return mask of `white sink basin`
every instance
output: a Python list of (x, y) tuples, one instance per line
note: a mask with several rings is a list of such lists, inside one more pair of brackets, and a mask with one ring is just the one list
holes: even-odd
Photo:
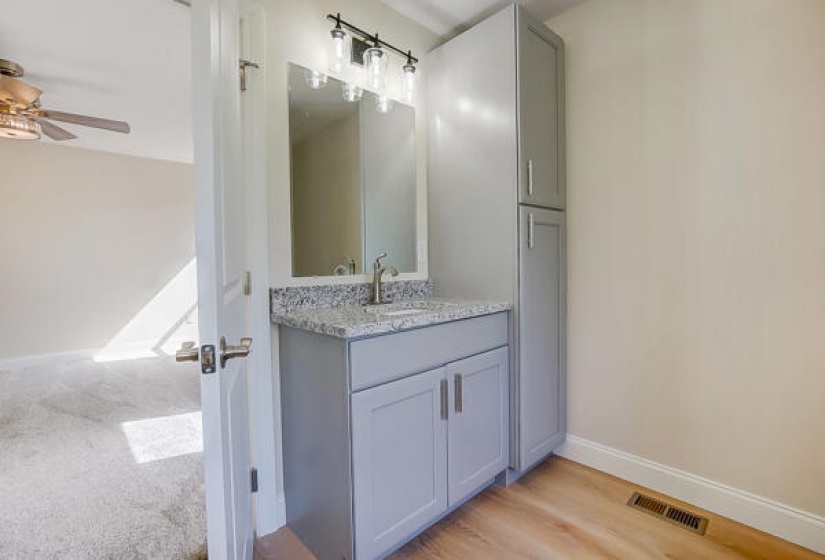
[(387, 316), (399, 316), (410, 315), (419, 313), (427, 311), (426, 309), (412, 308), (405, 308), (407, 309), (387, 310), (386, 311), (378, 310), (376, 313)]
[(448, 310), (453, 305), (447, 302), (427, 300), (408, 300), (375, 305), (366, 304), (363, 308), (365, 312), (388, 317), (393, 317), (413, 315), (428, 312)]

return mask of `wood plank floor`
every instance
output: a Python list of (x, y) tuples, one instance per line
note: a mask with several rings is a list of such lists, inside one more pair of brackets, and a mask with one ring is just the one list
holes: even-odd
[[(412, 541), (392, 556), (391, 560), (504, 559), (624, 559), (633, 560), (656, 559), (824, 559), (824, 556), (732, 521), (565, 459), (553, 458), (508, 488), (491, 487)], [(626, 506), (627, 499), (636, 489), (709, 518), (710, 522), (704, 537)], [(311, 559), (312, 555), (286, 555), (271, 545), (272, 535), (260, 540), (258, 549), (267, 553), (256, 557), (260, 560), (290, 559), (295, 560)]]

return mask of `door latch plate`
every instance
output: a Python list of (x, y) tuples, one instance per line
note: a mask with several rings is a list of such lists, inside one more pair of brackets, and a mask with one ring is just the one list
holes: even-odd
[(215, 352), (215, 345), (203, 345), (201, 348), (201, 368), (202, 374), (210, 374), (215, 373), (216, 369)]

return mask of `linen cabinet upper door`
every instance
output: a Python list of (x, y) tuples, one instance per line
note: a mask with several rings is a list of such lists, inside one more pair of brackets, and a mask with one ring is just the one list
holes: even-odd
[(519, 14), (518, 52), (519, 114), (519, 203), (561, 209), (565, 207), (564, 146), (564, 88), (563, 42), (542, 24), (534, 21), (520, 9)]

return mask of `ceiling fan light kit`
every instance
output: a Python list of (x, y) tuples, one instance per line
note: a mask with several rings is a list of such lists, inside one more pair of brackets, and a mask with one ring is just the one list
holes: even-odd
[(0, 138), (4, 138), (22, 140), (36, 140), (40, 138), (40, 133), (36, 123), (25, 118), (10, 114), (0, 113)]
[(51, 122), (53, 120), (127, 134), (130, 132), (130, 126), (126, 122), (50, 110), (41, 108), (40, 103), (41, 90), (18, 79), (24, 75), (23, 67), (9, 60), (0, 59), (0, 138), (33, 140), (40, 139), (42, 134), (56, 141), (74, 140), (75, 135)]

